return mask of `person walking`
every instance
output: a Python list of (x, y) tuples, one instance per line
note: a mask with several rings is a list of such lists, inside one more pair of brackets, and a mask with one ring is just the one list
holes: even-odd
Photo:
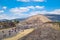
[(2, 30), (3, 36), (4, 39), (6, 36), (5, 32), (3, 31)]
[(9, 29), (9, 37), (11, 35), (11, 31)]
[(1, 32), (4, 33), (4, 31)]

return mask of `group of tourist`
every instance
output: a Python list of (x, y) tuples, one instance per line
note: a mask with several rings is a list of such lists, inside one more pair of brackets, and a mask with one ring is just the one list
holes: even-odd
[(2, 30), (3, 38), (7, 37), (7, 33), (9, 37), (10, 36), (13, 34), (14, 35), (13, 33), (17, 34), (19, 31), (23, 31), (24, 30), (19, 28), (21, 27), (15, 27), (17, 28), (13, 28), (9, 30), (8, 31), (6, 34), (5, 30)]

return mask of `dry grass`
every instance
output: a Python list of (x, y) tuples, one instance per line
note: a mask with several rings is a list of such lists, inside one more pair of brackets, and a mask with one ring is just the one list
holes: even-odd
[(29, 29), (24, 30), (24, 32), (20, 32), (15, 36), (10, 38), (2, 39), (5, 40), (17, 40), (25, 36), (30, 33), (35, 29), (33, 28)]

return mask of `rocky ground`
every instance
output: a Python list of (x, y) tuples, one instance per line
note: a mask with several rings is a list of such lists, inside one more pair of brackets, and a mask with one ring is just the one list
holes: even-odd
[(28, 35), (18, 40), (60, 40), (60, 31), (54, 29), (50, 27), (45, 27), (43, 28), (39, 28), (35, 30), (35, 31)]

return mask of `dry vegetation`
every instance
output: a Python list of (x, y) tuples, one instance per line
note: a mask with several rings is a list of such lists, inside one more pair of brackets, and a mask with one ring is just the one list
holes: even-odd
[(0, 29), (4, 29), (9, 28), (16, 27), (16, 24), (19, 22), (15, 21), (14, 22), (10, 21), (3, 21), (1, 22), (0, 23)]

